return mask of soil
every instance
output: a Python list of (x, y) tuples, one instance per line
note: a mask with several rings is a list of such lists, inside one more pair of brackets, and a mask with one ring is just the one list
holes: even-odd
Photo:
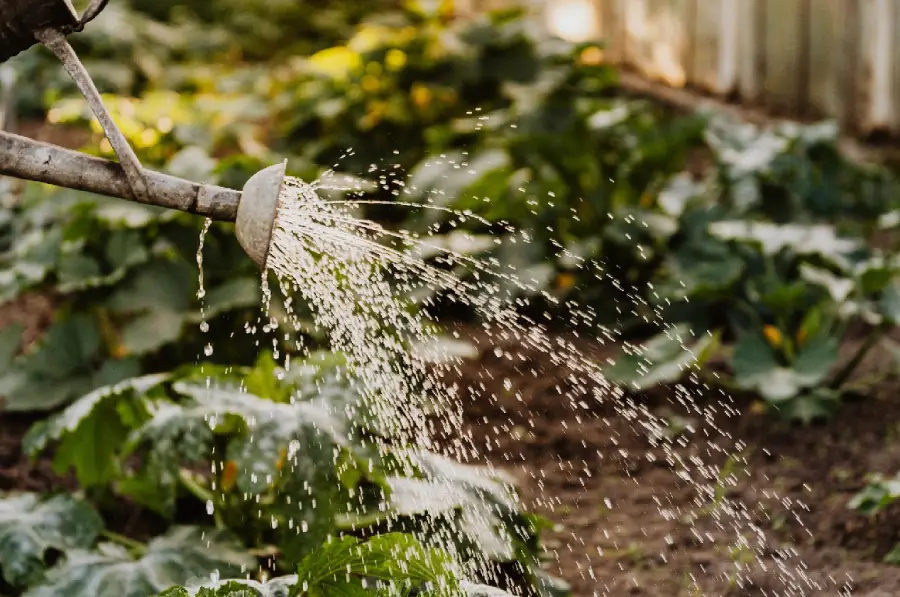
[[(659, 447), (651, 446), (637, 420), (618, 415), (610, 399), (600, 404), (585, 394), (572, 403), (567, 397), (579, 392), (564, 381), (571, 372), (565, 364), (552, 364), (547, 356), (512, 344), (500, 348), (523, 355), (524, 361), (495, 355), (496, 342), (458, 372), (462, 387), (485, 386), (476, 396), (463, 394), (465, 430), (489, 461), (518, 477), (524, 505), (559, 525), (545, 536), (550, 570), (570, 583), (575, 597), (612, 596), (775, 596), (852, 594), (861, 597), (900, 596), (900, 568), (881, 561), (900, 539), (900, 507), (869, 520), (848, 509), (847, 502), (864, 485), (869, 472), (892, 474), (900, 468), (900, 383), (889, 379), (863, 399), (844, 404), (837, 417), (825, 424), (802, 428), (782, 422), (739, 396), (716, 419), (717, 430), (703, 424), (702, 416), (679, 405), (672, 388), (634, 397), (656, 416), (694, 426), (683, 437), (692, 440), (678, 451), (683, 458), (699, 457), (709, 466), (714, 480), (730, 454), (711, 451), (710, 446), (728, 447), (743, 439), (745, 463), (733, 469), (738, 481), (724, 493), (718, 509), (672, 471)], [(0, 491), (72, 490), (73, 480), (55, 476), (49, 460), (28, 461), (21, 453), (21, 440), (34, 418), (0, 413)], [(0, 312), (0, 327), (13, 318), (24, 321), (29, 332), (43, 326), (50, 304), (33, 297)], [(729, 506), (756, 523), (769, 539), (761, 550), (730, 548), (740, 535), (756, 546), (753, 529), (726, 514)], [(156, 521), (135, 519), (137, 511), (126, 508), (110, 527), (134, 534), (157, 525)], [(579, 340), (584, 352), (599, 360), (612, 350)], [(478, 343), (485, 339), (470, 329), (464, 331)], [(539, 370), (538, 378), (523, 371)]]
[[(730, 417), (722, 413), (715, 422), (719, 432), (703, 425), (700, 415), (677, 405), (674, 387), (637, 397), (654, 415), (670, 420), (680, 416), (697, 430), (680, 455), (698, 457), (719, 471), (730, 455), (711, 452), (709, 445), (724, 447), (742, 439), (748, 445), (741, 454), (747, 462), (733, 469), (739, 481), (726, 492), (727, 501), (742, 502), (749, 517), (769, 536), (759, 564), (749, 549), (730, 549), (740, 533), (755, 545), (753, 530), (712, 507), (707, 497), (697, 506), (698, 491), (676, 475), (636, 422), (617, 414), (609, 403), (574, 410), (563, 394), (574, 391), (562, 382), (573, 372), (563, 365), (552, 365), (545, 356), (511, 344), (505, 350), (525, 356), (525, 362), (495, 356), (493, 339), (490, 349), (461, 372), (461, 378), (486, 385), (464, 408), (469, 430), (492, 463), (518, 476), (525, 505), (559, 524), (545, 539), (551, 554), (550, 569), (569, 582), (576, 597), (633, 595), (649, 597), (707, 595), (740, 596), (851, 595), (878, 597), (900, 594), (900, 568), (881, 561), (900, 539), (900, 508), (893, 508), (871, 521), (848, 509), (847, 504), (872, 471), (892, 475), (900, 469), (900, 407), (897, 381), (884, 382), (864, 399), (846, 403), (830, 423), (806, 427), (784, 423), (749, 399), (734, 398)], [(598, 359), (611, 350), (584, 345)], [(522, 373), (532, 368), (542, 371), (538, 379)], [(790, 555), (782, 570), (774, 563)]]

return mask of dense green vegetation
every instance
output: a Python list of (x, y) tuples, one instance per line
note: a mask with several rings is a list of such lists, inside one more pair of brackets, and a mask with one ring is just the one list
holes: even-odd
[[(761, 129), (707, 115), (674, 116), (658, 106), (622, 95), (598, 45), (573, 45), (546, 36), (517, 11), (498, 12), (465, 22), (453, 21), (445, 3), (357, 2), (112, 2), (100, 18), (72, 39), (144, 165), (190, 179), (239, 188), (255, 170), (287, 157), (290, 173), (311, 181), (330, 168), (370, 181), (367, 199), (427, 203), (480, 215), (494, 224), (468, 219), (466, 250), (534, 282), (533, 302), (543, 309), (571, 299), (594, 308), (624, 339), (622, 354), (605, 370), (610, 378), (637, 391), (681, 380), (691, 368), (706, 383), (756, 394), (774, 413), (807, 422), (832, 414), (846, 394), (866, 392), (852, 372), (862, 356), (900, 319), (900, 278), (893, 244), (872, 245), (900, 223), (896, 180), (882, 169), (851, 164), (839, 157), (831, 125)], [(224, 341), (259, 319), (259, 273), (235, 242), (231, 224), (213, 224), (204, 240), (204, 299), (198, 302), (197, 245), (203, 222), (190, 216), (30, 183), (4, 198), (0, 293), (5, 300), (36, 291), (53, 297), (55, 319), (36, 344), (19, 354), (19, 328), (7, 327), (1, 336), (3, 410), (49, 413), (27, 436), (31, 455), (52, 453), (58, 472), (75, 471), (84, 500), (19, 495), (0, 502), (0, 546), (0, 572), (11, 594), (66, 595), (125, 561), (137, 582), (115, 594), (142, 597), (168, 588), (149, 581), (159, 569), (176, 585), (214, 571), (235, 579), (263, 564), (288, 577), (264, 584), (221, 584), (196, 594), (323, 594), (314, 583), (337, 582), (335, 574), (305, 580), (326, 559), (335, 571), (355, 566), (359, 546), (347, 534), (366, 536), (373, 551), (411, 550), (423, 568), (414, 574), (391, 566), (359, 572), (343, 594), (361, 594), (364, 577), (392, 581), (398, 594), (428, 585), (435, 595), (456, 590), (457, 579), (440, 579), (434, 561), (484, 562), (544, 596), (566, 591), (541, 570), (540, 532), (545, 522), (519, 510), (512, 487), (430, 453), (377, 452), (358, 393), (342, 382), (340, 359), (325, 358), (274, 384), (277, 362), (254, 343)], [(49, 53), (36, 48), (15, 59), (17, 114), (90, 132), (84, 150), (113, 158), (85, 104)], [(123, 499), (138, 504), (164, 520), (165, 534), (138, 542), (104, 529), (101, 515)], [(449, 244), (461, 225), (440, 212), (372, 207), (363, 214), (393, 227), (436, 233)], [(440, 521), (460, 543), (452, 554), (433, 551), (421, 519), (435, 505), (416, 502), (417, 486), (436, 479), (447, 484)], [(515, 252), (482, 240), (509, 234), (510, 226), (528, 233), (532, 242)], [(838, 349), (853, 332), (860, 341), (854, 358), (839, 362)], [(209, 530), (179, 526), (199, 511), (209, 511)], [(854, 502), (878, 505), (897, 496), (891, 488)], [(283, 500), (301, 486), (316, 509)], [(264, 341), (285, 350), (296, 340), (281, 332)], [(196, 549), (201, 535), (219, 547), (201, 554)], [(40, 522), (40, 533), (20, 525), (23, 518)], [(49, 551), (67, 556), (50, 568)], [(195, 365), (209, 342), (216, 351)], [(277, 422), (259, 415), (278, 411)], [(213, 390), (202, 383), (213, 372)], [(264, 431), (267, 442), (249, 440)]]

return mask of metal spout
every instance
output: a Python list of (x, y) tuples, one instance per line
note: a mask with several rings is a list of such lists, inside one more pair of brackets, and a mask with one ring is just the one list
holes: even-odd
[(65, 36), (81, 29), (104, 9), (109, 0), (93, 0), (80, 19), (69, 0), (0, 0), (0, 63), (40, 41), (58, 57), (85, 97), (119, 159), (118, 163), (0, 131), (0, 174), (202, 215), (216, 220), (235, 221), (237, 238), (243, 249), (263, 269), (265, 265), (286, 169), (286, 162), (269, 167), (252, 176), (241, 192), (214, 185), (200, 184), (144, 169), (106, 108), (96, 87)]
[(53, 185), (177, 210), (208, 217), (215, 220), (236, 222), (236, 234), (243, 249), (260, 267), (264, 269), (286, 167), (286, 161), (266, 168), (252, 176), (241, 191), (214, 185), (197, 183), (142, 168), (141, 173), (146, 183), (147, 195), (136, 195), (121, 164), (0, 130), (0, 174)]

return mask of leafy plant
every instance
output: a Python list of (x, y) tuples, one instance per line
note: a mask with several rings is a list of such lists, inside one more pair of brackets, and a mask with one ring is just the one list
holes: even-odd
[(60, 495), (43, 498), (35, 494), (27, 493), (0, 498), (0, 574), (9, 585), (20, 587), (33, 584), (41, 580), (48, 563), (48, 556), (64, 554), (80, 549), (88, 549), (93, 543), (103, 526), (102, 520), (89, 505), (68, 495)]
[(55, 595), (80, 595), (87, 591), (96, 591), (98, 596), (144, 597), (158, 593), (173, 585), (185, 583), (196, 578), (214, 574), (237, 575), (254, 566), (256, 560), (230, 538), (229, 534), (221, 530), (192, 527), (174, 527), (166, 534), (152, 539), (146, 546), (135, 544), (128, 547), (112, 543), (99, 543), (93, 551), (71, 551), (63, 562), (47, 572), (45, 581), (31, 588), (24, 594), (28, 597), (47, 597)]

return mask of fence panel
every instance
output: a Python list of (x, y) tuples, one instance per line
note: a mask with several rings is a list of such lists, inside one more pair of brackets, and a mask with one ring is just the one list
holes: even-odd
[[(624, 64), (644, 76), (674, 87), (686, 86), (734, 100), (743, 104), (761, 106), (774, 116), (789, 116), (803, 119), (836, 118), (847, 132), (865, 134), (884, 131), (900, 137), (900, 0), (580, 0), (593, 3), (598, 34), (605, 44), (604, 59), (613, 64)], [(552, 12), (554, 6), (574, 0), (529, 0), (528, 4), (540, 3)], [(475, 5), (513, 4), (515, 0), (468, 0)]]

